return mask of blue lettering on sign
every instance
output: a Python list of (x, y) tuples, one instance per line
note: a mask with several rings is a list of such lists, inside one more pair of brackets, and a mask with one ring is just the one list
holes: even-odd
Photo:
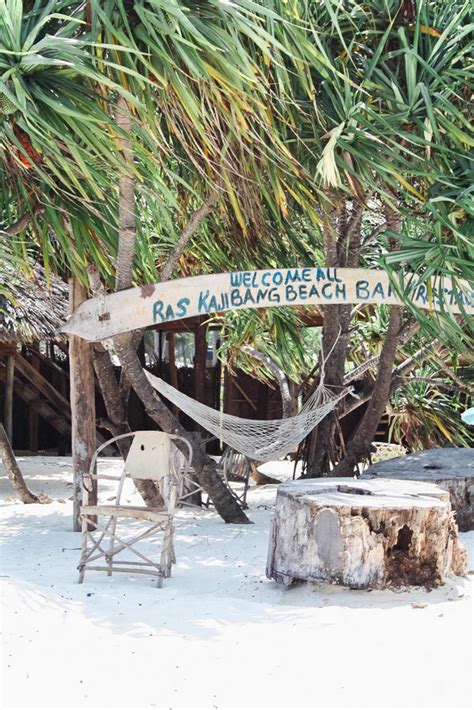
[(264, 272), (261, 279), (263, 287), (264, 286), (269, 286), (270, 284), (271, 273), (269, 272)]
[(376, 286), (374, 288), (372, 295), (372, 297), (377, 296), (379, 296), (384, 299), (385, 295), (383, 286), (381, 282), (377, 282)]
[(356, 298), (365, 301), (369, 298), (368, 284), (368, 280), (358, 280), (356, 283)]
[(340, 279), (338, 279), (339, 283), (336, 283), (335, 290), (335, 294), (336, 298), (346, 301), (346, 284), (342, 283)]
[(425, 286), (421, 285), (422, 286), (419, 286), (416, 293), (415, 300), (421, 300), (423, 304), (425, 304), (429, 301), (426, 295), (427, 290)]
[[(327, 300), (331, 300), (333, 298), (332, 289), (332, 285), (331, 283), (327, 283), (322, 286), (321, 293), (323, 295), (321, 296)], [(329, 293), (328, 291), (329, 288)]]
[(283, 282), (284, 278), (282, 273), (280, 272), (282, 271), (276, 271), (273, 275), (273, 283), (276, 285), (281, 285)]
[(163, 313), (163, 308), (164, 304), (163, 301), (159, 300), (154, 302), (153, 307), (153, 322), (156, 323), (159, 318), (159, 322), (163, 322), (164, 318)]
[(167, 306), (162, 300), (155, 301), (153, 305), (153, 321), (162, 323), (184, 317), (187, 312), (187, 307), (189, 306), (190, 302), (188, 298), (182, 298), (177, 303), (176, 308), (169, 304)]
[(207, 300), (209, 296), (209, 290), (205, 290), (207, 291), (201, 291), (199, 295), (198, 304), (198, 312), (201, 313), (207, 313), (209, 312), (208, 307)]
[(177, 305), (178, 305), (178, 309), (176, 314), (178, 318), (182, 318), (186, 316), (188, 306), (190, 305), (190, 300), (187, 298), (181, 298), (180, 300), (179, 298)]
[(279, 304), (281, 300), (281, 299), (280, 295), (278, 291), (279, 290), (274, 287), (269, 290), (268, 297), (269, 301), (273, 303)]
[(286, 301), (291, 302), (295, 301), (297, 297), (297, 293), (294, 287), (290, 285), (287, 285), (286, 288), (285, 293), (286, 297)]

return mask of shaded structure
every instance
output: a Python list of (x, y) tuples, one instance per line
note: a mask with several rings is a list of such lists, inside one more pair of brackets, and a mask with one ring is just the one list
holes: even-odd
[(9, 439), (15, 447), (34, 451), (54, 445), (63, 450), (69, 447), (71, 429), (68, 392), (67, 349), (65, 338), (56, 336), (56, 332), (67, 317), (68, 301), (68, 287), (62, 280), (52, 275), (47, 276), (42, 266), (36, 264), (31, 270), (30, 277), (15, 271), (7, 265), (2, 265), (3, 287), (0, 296), (0, 390), (2, 394), (2, 412), (3, 422)]

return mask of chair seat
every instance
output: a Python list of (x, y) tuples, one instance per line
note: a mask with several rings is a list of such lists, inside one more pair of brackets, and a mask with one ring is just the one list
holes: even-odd
[(137, 519), (159, 522), (164, 522), (170, 519), (169, 514), (165, 511), (155, 508), (141, 507), (139, 506), (107, 505), (87, 506), (81, 506), (81, 514), (90, 515), (99, 515)]

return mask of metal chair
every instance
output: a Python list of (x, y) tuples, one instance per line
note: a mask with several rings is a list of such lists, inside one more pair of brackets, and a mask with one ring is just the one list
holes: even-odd
[[(246, 500), (249, 486), (249, 482), (251, 471), (251, 460), (245, 455), (228, 446), (223, 453), (219, 465), (219, 469), (225, 483), (236, 499), (240, 501), (244, 509), (248, 508)], [(237, 493), (231, 485), (231, 483), (242, 483), (244, 487), (241, 493)]]
[[(171, 577), (171, 565), (176, 562), (173, 540), (174, 536), (173, 517), (176, 505), (180, 474), (173, 464), (177, 448), (175, 443), (180, 442), (187, 452), (182, 458), (181, 474), (186, 475), (191, 466), (192, 458), (192, 448), (188, 441), (181, 437), (156, 431), (139, 431), (116, 436), (101, 445), (94, 454), (89, 471), (83, 482), (83, 504), (80, 509), (82, 528), (82, 550), (79, 565), (79, 583), (83, 582), (86, 571), (106, 571), (109, 577), (114, 571), (158, 576), (157, 586), (161, 589), (164, 577)], [(120, 505), (126, 478), (137, 480), (152, 480), (159, 484), (164, 503), (163, 509), (140, 506)], [(94, 473), (98, 455), (107, 446), (125, 437), (134, 437), (120, 477)], [(102, 479), (119, 481), (115, 502), (108, 505), (88, 505), (92, 481)], [(135, 548), (136, 544), (159, 532), (163, 533), (160, 561), (154, 561)], [(128, 538), (117, 534), (118, 519), (129, 519), (151, 523), (145, 530), (136, 531)], [(122, 551), (129, 551), (139, 558), (131, 560), (116, 559)], [(105, 517), (109, 520), (101, 524), (100, 517)], [(103, 558), (106, 564), (100, 564)]]
[[(252, 464), (250, 459), (230, 447), (226, 447), (217, 466), (217, 470), (229, 491), (240, 503), (244, 509), (249, 508), (246, 501)], [(199, 507), (203, 506), (208, 508), (212, 502), (207, 494), (204, 500), (205, 491), (195, 478), (194, 468), (189, 468), (184, 472), (185, 459), (182, 453), (177, 449), (174, 464), (181, 473), (178, 491), (178, 505), (183, 506)], [(243, 489), (240, 493), (234, 488), (233, 483), (243, 483)]]

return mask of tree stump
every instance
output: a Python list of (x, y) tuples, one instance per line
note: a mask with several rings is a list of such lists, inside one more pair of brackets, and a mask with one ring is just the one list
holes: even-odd
[(410, 454), (385, 461), (369, 466), (362, 476), (363, 480), (381, 476), (388, 479), (413, 480), (434, 483), (449, 492), (451, 503), (460, 532), (474, 529), (474, 449), (451, 448), (449, 449), (434, 449)]
[(442, 584), (448, 574), (466, 574), (466, 553), (458, 538), (458, 533), (447, 492), (430, 483), (377, 479), (363, 481), (350, 478), (323, 478), (288, 482), (279, 485), (267, 563), (267, 577), (287, 585), (296, 580), (335, 583), (362, 589), (392, 586), (421, 585), (429, 588)]

